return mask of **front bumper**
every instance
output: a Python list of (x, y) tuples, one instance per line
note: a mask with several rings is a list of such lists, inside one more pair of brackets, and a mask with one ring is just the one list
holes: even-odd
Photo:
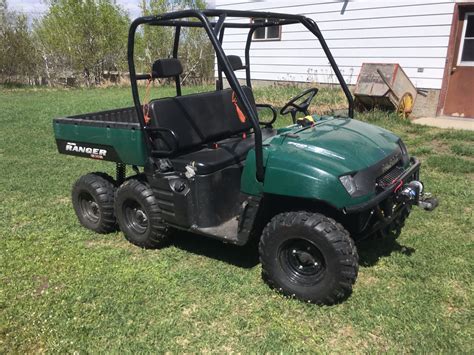
[(370, 200), (360, 204), (348, 207), (344, 211), (347, 217), (356, 221), (356, 227), (352, 233), (355, 239), (362, 239), (380, 231), (400, 232), (405, 220), (408, 216), (412, 207), (416, 205), (428, 211), (432, 211), (437, 207), (438, 203), (437, 199), (424, 192), (423, 184), (419, 180), (419, 175), (420, 163), (417, 158), (412, 157), (408, 168), (391, 182), (386, 188)]
[(348, 214), (359, 213), (373, 208), (391, 196), (399, 186), (400, 182), (404, 184), (413, 180), (418, 180), (419, 176), (419, 171), (421, 164), (417, 158), (413, 157), (410, 160), (410, 167), (405, 171), (398, 177), (396, 182), (389, 186), (381, 192), (377, 194), (374, 198), (368, 201), (355, 205), (344, 207), (343, 211)]

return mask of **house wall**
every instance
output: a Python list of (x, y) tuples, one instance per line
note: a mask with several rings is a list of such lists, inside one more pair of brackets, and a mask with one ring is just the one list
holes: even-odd
[[(215, 7), (223, 9), (269, 11), (300, 14), (313, 18), (320, 28), (347, 82), (354, 85), (363, 62), (399, 63), (417, 88), (441, 89), (455, 0), (412, 0), (386, 1), (382, 0), (364, 1), (299, 0), (287, 1), (215, 0)], [(251, 49), (251, 74), (253, 80), (297, 81), (305, 82), (336, 83), (337, 80), (316, 38), (301, 25), (283, 26), (281, 41), (253, 41)], [(243, 58), (247, 29), (226, 29), (223, 46), (227, 54), (235, 54)], [(236, 72), (238, 78), (244, 78), (244, 71)]]

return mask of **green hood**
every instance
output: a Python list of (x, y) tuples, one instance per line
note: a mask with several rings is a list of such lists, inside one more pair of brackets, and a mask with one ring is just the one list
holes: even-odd
[(293, 162), (296, 160), (304, 164), (308, 164), (335, 175), (341, 175), (346, 173), (360, 170), (373, 165), (383, 159), (397, 148), (398, 137), (386, 130), (376, 126), (352, 119), (338, 118), (333, 118), (320, 121), (314, 126), (303, 130), (299, 129), (292, 131), (297, 137), (283, 135), (279, 145), (270, 155), (271, 160), (275, 154), (280, 155), (279, 160), (284, 156)]
[(391, 132), (376, 126), (352, 119), (327, 117), (329, 118), (319, 119), (314, 126), (305, 128), (296, 125), (279, 130), (279, 134), (265, 141), (264, 149), (265, 177), (263, 185), (255, 180), (254, 159), (254, 152), (250, 151), (242, 179), (242, 191), (254, 195), (265, 193), (315, 199), (326, 202), (335, 207), (339, 208), (363, 202), (371, 198), (373, 194), (352, 198), (347, 192), (339, 180), (339, 176), (361, 170), (378, 163), (397, 149), (399, 138)]

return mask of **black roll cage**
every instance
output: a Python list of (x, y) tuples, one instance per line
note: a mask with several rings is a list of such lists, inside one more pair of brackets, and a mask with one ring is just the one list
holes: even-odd
[[(163, 152), (154, 151), (149, 136), (155, 132), (170, 131), (164, 128), (148, 127), (145, 122), (138, 91), (137, 80), (144, 80), (149, 79), (149, 75), (137, 75), (135, 70), (134, 55), (135, 34), (138, 26), (145, 24), (156, 26), (166, 26), (175, 27), (175, 33), (173, 49), (173, 58), (177, 58), (178, 54), (180, 32), (182, 27), (199, 27), (204, 28), (214, 48), (218, 65), (218, 79), (215, 89), (220, 90), (223, 86), (223, 78), (222, 73), (224, 73), (231, 88), (235, 92), (240, 103), (254, 130), (256, 167), (256, 179), (263, 182), (264, 174), (262, 136), (257, 113), (245, 95), (222, 47), (225, 28), (249, 28), (245, 49), (245, 57), (246, 83), (251, 88), (250, 69), (250, 57), (249, 53), (254, 31), (258, 28), (294, 24), (302, 24), (317, 37), (341, 86), (348, 101), (348, 116), (353, 118), (353, 99), (349, 89), (315, 21), (302, 15), (286, 14), (267, 12), (216, 9), (200, 10), (191, 9), (150, 16), (139, 17), (132, 22), (129, 30), (127, 55), (133, 99), (140, 125), (145, 134), (147, 149), (151, 156), (164, 156)], [(248, 18), (249, 22), (225, 22), (227, 17)], [(181, 96), (181, 90), (179, 76), (175, 77), (177, 96)], [(252, 18), (266, 19), (266, 22), (253, 22)], [(217, 21), (210, 21), (207, 17), (218, 17)], [(183, 20), (183, 19), (194, 18), (198, 21)], [(176, 139), (173, 131), (169, 132)]]

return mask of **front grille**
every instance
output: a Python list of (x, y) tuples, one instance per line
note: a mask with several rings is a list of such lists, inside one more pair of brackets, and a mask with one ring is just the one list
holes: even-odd
[(382, 175), (376, 179), (376, 184), (378, 187), (385, 188), (394, 183), (400, 175), (402, 175), (404, 171), (403, 167), (402, 167), (395, 165)]

